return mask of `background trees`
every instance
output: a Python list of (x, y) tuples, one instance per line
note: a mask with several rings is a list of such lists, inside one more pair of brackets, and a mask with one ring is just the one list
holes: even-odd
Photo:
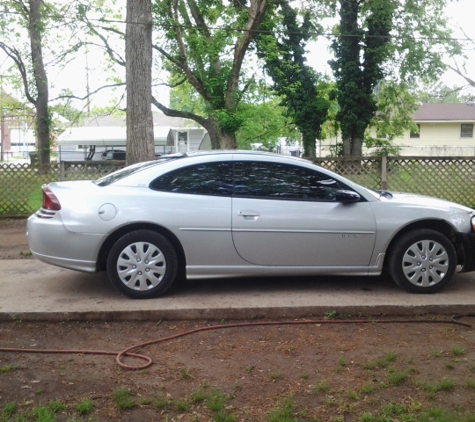
[(1, 25), (3, 35), (10, 32), (13, 27), (25, 29), (28, 35), (29, 43), (29, 49), (25, 48), (20, 37), (6, 36), (0, 43), (0, 47), (15, 64), (20, 75), (26, 97), (36, 110), (36, 131), (38, 142), (39, 164), (45, 164), (50, 162), (51, 118), (48, 108), (49, 86), (43, 55), (43, 40), (49, 22), (53, 16), (52, 9), (40, 0), (23, 1), (19, 0), (9, 0), (3, 4), (4, 12), (8, 8), (9, 13), (2, 15)]
[[(419, 0), (405, 0), (401, 1), (385, 0), (339, 0), (339, 11), (340, 23), (338, 29), (338, 36), (332, 44), (336, 59), (331, 62), (337, 85), (336, 93), (339, 109), (336, 117), (342, 132), (343, 156), (361, 156), (365, 131), (372, 122), (383, 103), (376, 99), (376, 87), (387, 79), (383, 85), (390, 88), (388, 92), (395, 94), (397, 85), (408, 100), (408, 87), (417, 81), (430, 82), (436, 80), (445, 68), (442, 59), (444, 50), (456, 54), (458, 50), (458, 43), (452, 41), (443, 12), (445, 2), (441, 0), (426, 2)], [(395, 101), (393, 109), (398, 111), (400, 106), (405, 107), (404, 103)], [(392, 118), (395, 113), (389, 113), (386, 118)], [(376, 118), (382, 120), (382, 114)]]
[(306, 55), (305, 46), (314, 27), (311, 22), (310, 13), (305, 12), (301, 23), (299, 25), (298, 12), (292, 8), (287, 0), (278, 0), (273, 5), (272, 13), (261, 27), (262, 31), (259, 35), (257, 44), (258, 56), (265, 62), (265, 67), (273, 81), (273, 89), (281, 98), (281, 103), (286, 109), (286, 115), (290, 117), (302, 135), (302, 141), (304, 149), (304, 155), (308, 157), (316, 157), (316, 147), (315, 140), (321, 138), (323, 124), (327, 119), (327, 114), (330, 104), (328, 97), (328, 84), (316, 71), (306, 64)]
[[(152, 123), (149, 101), (167, 115), (191, 119), (207, 129), (213, 148), (246, 148), (259, 143), (271, 149), (280, 137), (301, 138), (306, 156), (315, 156), (315, 139), (324, 137), (328, 126), (342, 132), (344, 156), (361, 156), (363, 144), (374, 147), (376, 140), (368, 136), (368, 128), (373, 127), (385, 134), (388, 143), (412, 125), (411, 115), (418, 105), (415, 94), (420, 92), (420, 85), (436, 80), (444, 70), (443, 56), (460, 54), (459, 44), (451, 38), (444, 15), (445, 0), (317, 0), (298, 3), (287, 0), (246, 0), (229, 2), (225, 0), (164, 0), (153, 3), (149, 0), (94, 0), (86, 3), (76, 0), (66, 3), (58, 0), (5, 0), (2, 4), (0, 48), (13, 62), (27, 100), (35, 106), (40, 162), (48, 162), (51, 136), (51, 105), (58, 106), (58, 100), (69, 99), (63, 115), (72, 118), (75, 104), (80, 108), (104, 88), (128, 86), (127, 104), (119, 102), (119, 108), (127, 108), (129, 139), (134, 143), (128, 146), (130, 160), (139, 161), (152, 157)], [(323, 77), (309, 65), (308, 40), (319, 39), (322, 32), (333, 39), (332, 75)], [(51, 104), (50, 90), (57, 91), (58, 77), (47, 78), (51, 71), (56, 77), (69, 61), (82, 55), (96, 61), (92, 66), (86, 63), (88, 81), (81, 85), (73, 77)], [(337, 20), (330, 33), (321, 29), (321, 17), (314, 11), (321, 6)], [(93, 48), (102, 50), (108, 59), (107, 76), (97, 63), (98, 53), (87, 55)], [(89, 81), (105, 80), (101, 86), (90, 87)], [(125, 5), (129, 5), (126, 31), (124, 18)], [(141, 5), (148, 8), (144, 16), (137, 10)], [(168, 86), (168, 91), (158, 90), (159, 84)], [(139, 101), (134, 101), (134, 93), (139, 93)]]
[(166, 45), (155, 44), (154, 49), (159, 52), (165, 69), (170, 73), (170, 81), (176, 85), (187, 82), (194, 89), (203, 105), (199, 114), (179, 107), (172, 109), (157, 99), (152, 102), (167, 115), (192, 119), (207, 129), (213, 148), (233, 149), (237, 146), (236, 135), (242, 124), (237, 108), (251, 81), (253, 65), (247, 58), (248, 49), (260, 24), (264, 18), (268, 0), (253, 0), (229, 3), (224, 1), (165, 0), (154, 4), (153, 8), (155, 23)]

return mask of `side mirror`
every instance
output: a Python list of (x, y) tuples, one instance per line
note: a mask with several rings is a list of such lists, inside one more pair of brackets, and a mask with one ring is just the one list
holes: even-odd
[(338, 202), (347, 203), (356, 202), (360, 200), (360, 195), (353, 191), (347, 190), (338, 190), (335, 195), (335, 200)]

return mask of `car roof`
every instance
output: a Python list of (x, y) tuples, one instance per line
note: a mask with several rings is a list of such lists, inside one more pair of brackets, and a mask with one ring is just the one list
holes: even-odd
[[(178, 157), (180, 156), (185, 157), (201, 157), (209, 155), (209, 156), (230, 155), (228, 154), (247, 156), (268, 157), (293, 160), (307, 163), (310, 161), (308, 159), (300, 158), (295, 156), (285, 155), (280, 154), (272, 152), (265, 151), (247, 150), (241, 150), (221, 149), (219, 150), (209, 150), (191, 151), (183, 153), (178, 153), (172, 154), (169, 156)], [(162, 158), (166, 158), (168, 156), (162, 156)]]

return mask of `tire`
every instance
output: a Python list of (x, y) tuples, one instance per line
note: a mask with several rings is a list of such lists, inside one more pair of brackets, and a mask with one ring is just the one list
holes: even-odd
[(164, 294), (174, 282), (177, 273), (178, 265), (177, 255), (172, 245), (166, 237), (153, 231), (147, 230), (138, 230), (126, 234), (116, 241), (111, 249), (107, 259), (107, 271), (109, 279), (113, 286), (128, 297), (136, 299), (145, 299), (157, 297)]
[(417, 293), (433, 293), (439, 291), (447, 285), (451, 279), (455, 271), (457, 263), (457, 258), (455, 249), (450, 240), (439, 232), (429, 229), (418, 229), (407, 233), (402, 236), (391, 250), (388, 263), (390, 275), (397, 284), (408, 292)]

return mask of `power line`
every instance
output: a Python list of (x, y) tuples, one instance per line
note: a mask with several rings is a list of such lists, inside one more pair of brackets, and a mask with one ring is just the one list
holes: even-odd
[[(256, 30), (250, 30), (243, 28), (237, 28), (226, 26), (221, 27), (217, 26), (215, 27), (206, 27), (207, 30), (216, 31), (243, 32), (251, 32), (257, 35), (309, 35), (313, 37), (344, 38), (362, 38), (385, 39), (390, 39), (418, 41), (442, 41), (473, 42), (475, 41), (467, 37), (433, 37), (415, 36), (389, 35), (385, 36), (381, 35), (361, 34), (345, 34), (317, 32), (282, 31), (278, 30), (274, 31), (254, 29)], [(87, 20), (90, 21), (111, 24), (122, 24), (149, 25), (146, 23), (133, 21), (109, 19), (97, 18), (91, 18)], [(154, 23), (153, 26), (157, 28), (171, 29), (175, 28), (184, 29), (191, 29), (199, 31), (205, 29), (199, 26), (180, 24), (158, 24)], [(19, 12), (5, 11), (3, 13), (7, 14), (22, 15)], [(63, 17), (63, 21), (66, 21), (66, 17)], [(77, 20), (70, 19), (76, 23)]]

